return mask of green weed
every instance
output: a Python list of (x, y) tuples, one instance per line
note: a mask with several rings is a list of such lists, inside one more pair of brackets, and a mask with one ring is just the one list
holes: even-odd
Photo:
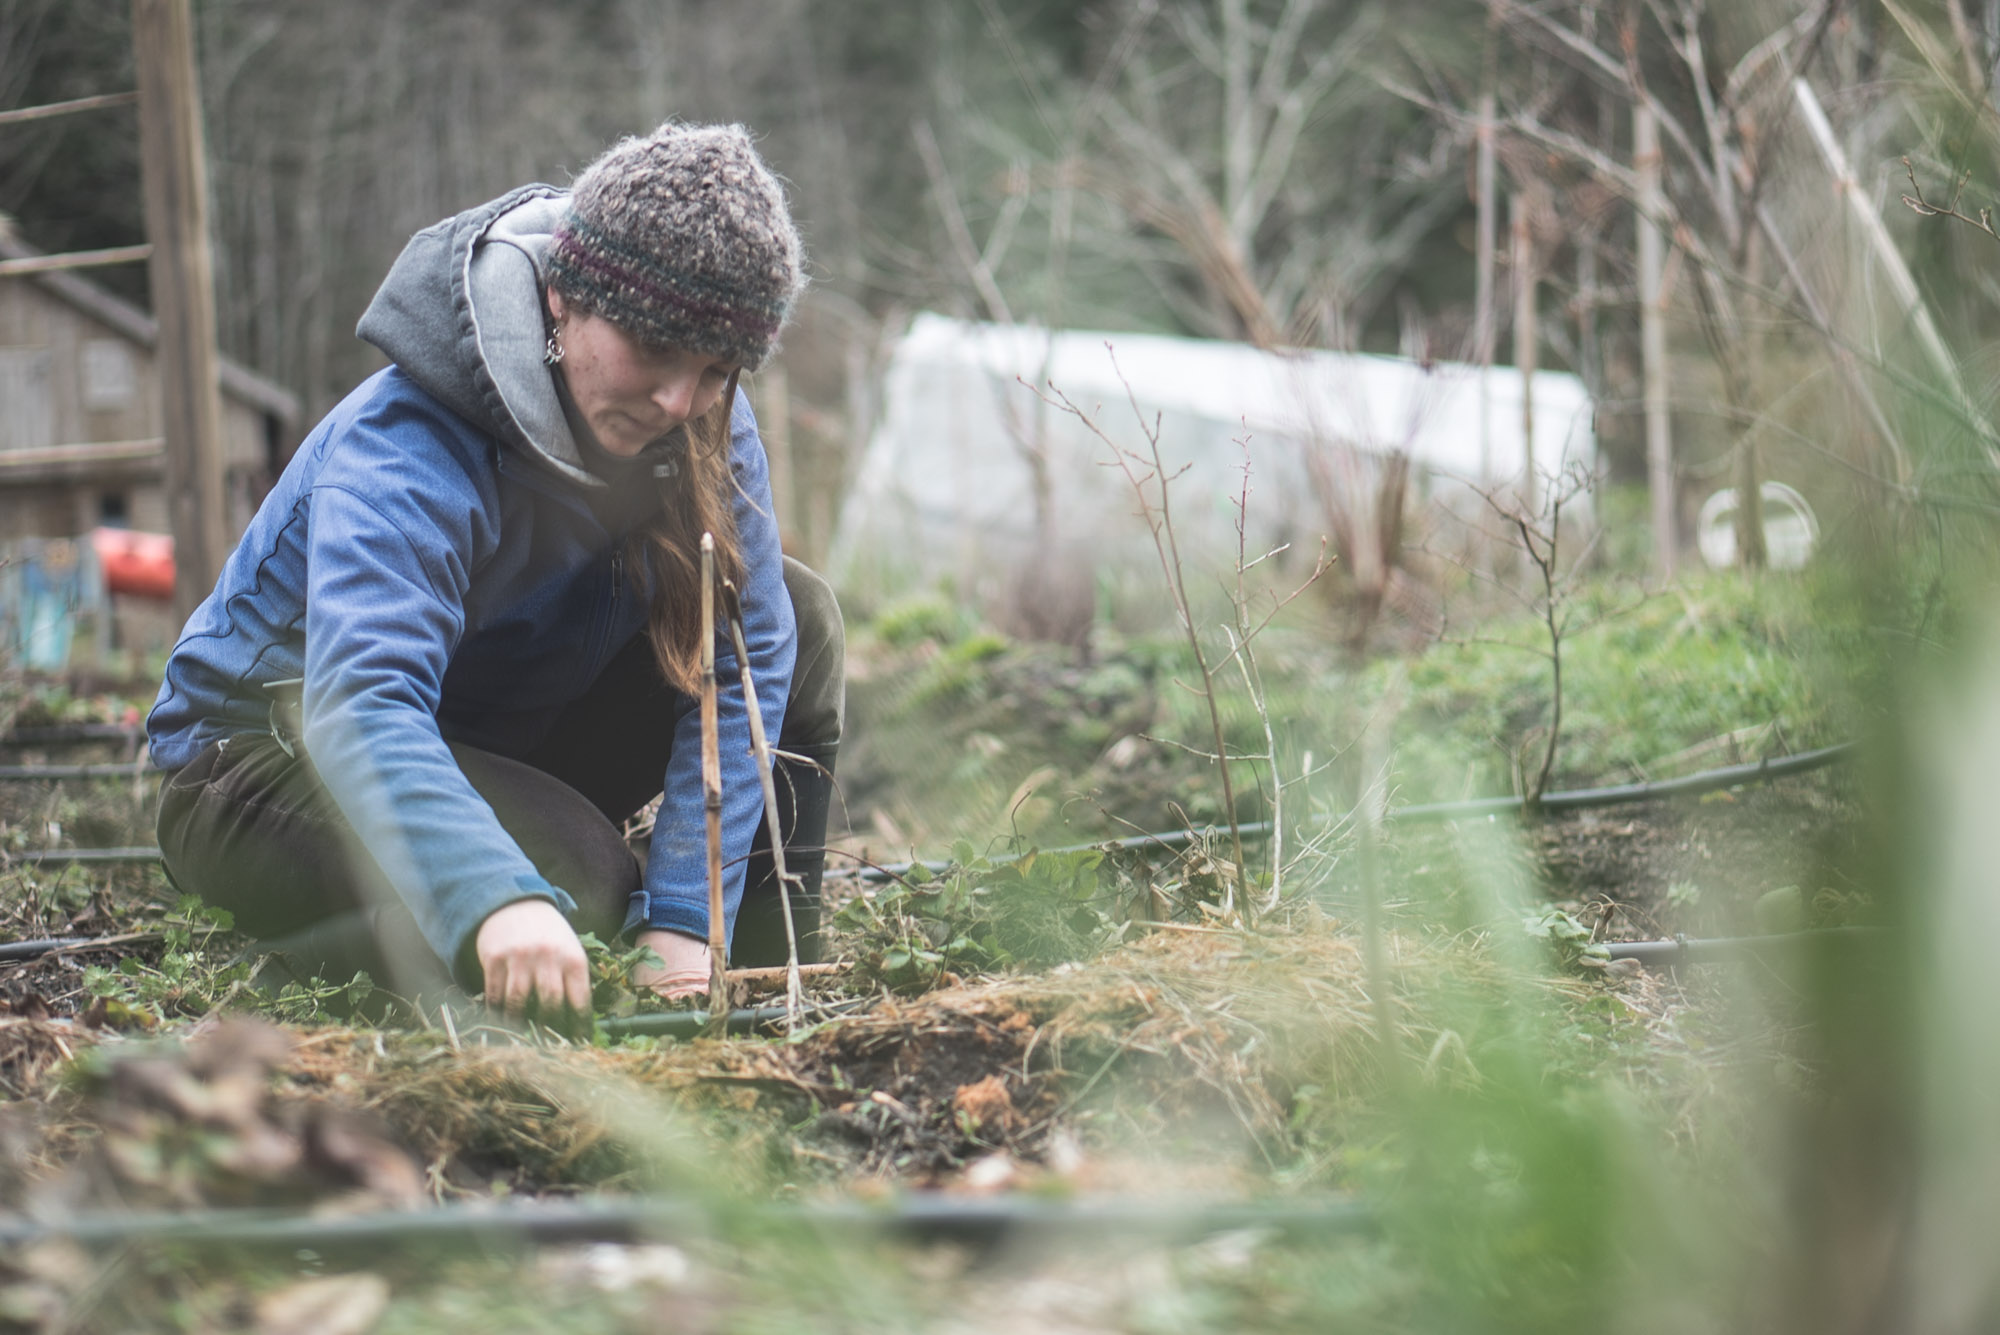
[[(1092, 957), (1122, 941), (1151, 892), (1148, 872), (1132, 858), (1095, 849), (1064, 852), (1030, 852), (1017, 859), (989, 860), (961, 841), (950, 866), (936, 875), (921, 867), (869, 894), (851, 899), (835, 917), (835, 927), (857, 938), (864, 972), (894, 989), (915, 992), (937, 985), (947, 973), (977, 972), (1015, 967), (1042, 968)], [(1179, 885), (1211, 903), (1221, 898), (1221, 876), (1185, 878)]]
[(223, 942), (233, 930), (233, 916), (226, 910), (205, 905), (197, 895), (183, 895), (162, 922), (163, 949), (157, 964), (129, 955), (115, 967), (91, 966), (84, 971), (83, 984), (89, 994), (160, 1019), (201, 1014), (247, 991), (252, 965), (247, 959), (229, 958)]

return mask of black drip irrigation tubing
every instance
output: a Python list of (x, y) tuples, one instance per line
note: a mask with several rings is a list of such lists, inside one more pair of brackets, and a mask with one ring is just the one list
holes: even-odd
[(0, 963), (11, 963), (32, 960), (50, 954), (65, 951), (98, 948), (109, 948), (158, 941), (162, 936), (156, 932), (140, 932), (109, 937), (70, 937), (0, 942)]
[(19, 941), (0, 943), (0, 963), (16, 962), (30, 960), (59, 951), (73, 949), (90, 944), (90, 939), (70, 937)]
[(1776, 934), (1726, 938), (1696, 938), (1678, 937), (1668, 940), (1604, 943), (1611, 960), (1630, 959), (1652, 968), (1669, 969), (1688, 965), (1729, 962), (1785, 954), (1823, 945), (1864, 944), (1881, 940), (1884, 929), (1876, 927), (1844, 926)]
[[(1632, 959), (1651, 967), (1670, 968), (1685, 965), (1726, 961), (1794, 950), (1817, 941), (1865, 942), (1880, 937), (1881, 928), (1850, 926), (1776, 934), (1723, 938), (1687, 938), (1603, 943), (1610, 959)], [(709, 1012), (697, 1010), (653, 1013), (600, 1020), (598, 1028), (611, 1037), (642, 1036), (693, 1038), (708, 1033)], [(0, 943), (0, 963), (22, 962), (60, 951), (124, 945), (158, 938), (152, 933), (110, 938), (64, 937)], [(731, 1010), (726, 1032), (744, 1034), (772, 1029), (784, 1023), (788, 1013), (782, 1005)], [(841, 1004), (812, 1008), (811, 1015), (822, 1017), (844, 1013), (854, 1006)]]
[[(1705, 794), (1753, 782), (1761, 782), (1816, 770), (1851, 757), (1855, 744), (1842, 743), (1806, 752), (1715, 769), (1676, 779), (1544, 794), (1537, 809), (1544, 812), (1567, 811)], [(1523, 795), (1393, 807), (1384, 812), (1385, 821), (1444, 821), (1523, 812), (1530, 805)], [(1104, 849), (1129, 850), (1147, 848), (1177, 849), (1218, 835), (1224, 827), (1211, 825), (1041, 850), (1046, 853), (1061, 854)], [(829, 874), (875, 883), (898, 879), (919, 868), (936, 875), (953, 864), (939, 861), (917, 861), (886, 866), (864, 866), (857, 870)], [(1246, 838), (1268, 837), (1273, 827), (1269, 821), (1239, 824), (1237, 831)]]
[[(598, 1020), (598, 1030), (609, 1037), (655, 1036), (682, 1039), (697, 1038), (709, 1033), (710, 1015), (705, 1010), (652, 1013)], [(785, 1023), (789, 1012), (783, 1005), (733, 1009), (727, 1019), (727, 1033), (737, 1035), (775, 1030)], [(801, 1015), (808, 1021), (848, 1013), (874, 1001), (873, 996), (849, 1002), (806, 1006)]]
[(161, 861), (160, 851), (154, 846), (93, 849), (58, 849), (28, 850), (11, 854), (0, 854), (0, 869), (12, 867), (61, 867), (73, 865), (100, 865), (155, 864)]
[(833, 1239), (863, 1238), (994, 1243), (1016, 1236), (1035, 1239), (1117, 1236), (1188, 1240), (1245, 1229), (1273, 1230), (1303, 1239), (1373, 1232), (1379, 1223), (1372, 1209), (1345, 1196), (1259, 1202), (1106, 1197), (1059, 1201), (1029, 1196), (961, 1197), (914, 1193), (885, 1205), (845, 1202), (741, 1205), (716, 1209), (676, 1200), (540, 1201), (504, 1206), (477, 1204), (329, 1217), (248, 1209), (178, 1212), (93, 1212), (62, 1218), (0, 1217), (0, 1249), (22, 1248), (58, 1239), (100, 1249), (151, 1242), (192, 1249), (267, 1248), (332, 1252), (443, 1244), (517, 1247), (666, 1237), (713, 1238), (719, 1224), (816, 1229)]
[(73, 724), (20, 728), (0, 735), (0, 747), (23, 747), (105, 740), (134, 741), (144, 736), (143, 726), (121, 724)]
[[(1855, 747), (1850, 742), (1784, 757), (1720, 768), (1677, 779), (1544, 794), (1538, 808), (1543, 811), (1565, 811), (1703, 794), (1753, 782), (1762, 782), (1819, 769), (1850, 757)], [(30, 850), (10, 855), (0, 865), (39, 866), (91, 865), (158, 862), (157, 848), (130, 847), (107, 849), (56, 849)], [(1494, 816), (1524, 810), (1528, 804), (1524, 797), (1514, 796), (1396, 807), (1385, 812), (1386, 821), (1437, 821)], [(1042, 850), (1059, 854), (1105, 849), (1180, 848), (1218, 833), (1220, 828), (1213, 825)], [(871, 882), (899, 879), (918, 867), (936, 875), (952, 865), (942, 861), (902, 863), (828, 874)], [(1244, 837), (1268, 837), (1271, 822), (1254, 822), (1237, 827)], [(131, 771), (122, 767), (75, 767), (117, 771), (128, 778)]]
[(149, 761), (119, 763), (52, 765), (0, 766), (0, 782), (131, 779), (159, 772)]

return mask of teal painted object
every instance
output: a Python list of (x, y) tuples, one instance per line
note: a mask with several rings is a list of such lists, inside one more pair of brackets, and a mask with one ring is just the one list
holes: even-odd
[(67, 668), (79, 613), (97, 604), (98, 567), (88, 542), (70, 539), (32, 539), (15, 542), (0, 571), (0, 620), (6, 624), (6, 649), (16, 665), (32, 671), (59, 672)]

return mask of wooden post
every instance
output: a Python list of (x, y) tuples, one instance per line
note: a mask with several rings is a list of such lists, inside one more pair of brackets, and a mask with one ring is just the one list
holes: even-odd
[(137, 73), (145, 217), (152, 248), (148, 269), (157, 330), (156, 365), (159, 374), (169, 510), (175, 541), (177, 614), (185, 619), (212, 588), (228, 551), (224, 487), (222, 410), (217, 377), (212, 263), (207, 228), (205, 163), (189, 0), (132, 0), (133, 34)]
[(1525, 188), (1510, 197), (1511, 262), (1514, 296), (1513, 347), (1516, 365), (1521, 377), (1523, 446), (1522, 497), (1524, 508), (1532, 514), (1537, 504), (1537, 484), (1534, 436), (1534, 380), (1538, 367), (1539, 336), (1537, 299), (1538, 287), (1531, 215), (1533, 202)]
[(1480, 369), (1478, 382), (1480, 486), (1491, 486), (1493, 470), (1490, 413), (1490, 381), (1495, 349), (1494, 272), (1497, 232), (1496, 169), (1494, 141), (1495, 101), (1490, 67), (1486, 87), (1479, 100), (1475, 173), (1476, 211), (1475, 248), (1474, 358)]
[(1672, 579), (1677, 569), (1677, 509), (1668, 405), (1668, 370), (1663, 301), (1664, 242), (1657, 220), (1665, 208), (1661, 185), (1661, 159), (1656, 120), (1650, 107), (1641, 101), (1633, 112), (1633, 160), (1639, 186), (1637, 242), (1644, 410), (1650, 506), (1656, 572), (1664, 580)]

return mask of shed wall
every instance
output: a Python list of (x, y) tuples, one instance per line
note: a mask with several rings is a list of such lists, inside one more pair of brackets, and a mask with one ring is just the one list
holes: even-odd
[[(72, 537), (102, 523), (105, 496), (123, 497), (126, 524), (139, 530), (170, 531), (164, 484), (157, 363), (151, 349), (54, 296), (30, 278), (0, 279), (0, 537)], [(229, 523), (233, 533), (246, 527), (266, 483), (268, 430), (264, 412), (223, 394)], [(52, 461), (26, 452), (82, 445), (124, 447), (90, 460)], [(9, 374), (9, 368), (33, 367), (39, 371)]]

